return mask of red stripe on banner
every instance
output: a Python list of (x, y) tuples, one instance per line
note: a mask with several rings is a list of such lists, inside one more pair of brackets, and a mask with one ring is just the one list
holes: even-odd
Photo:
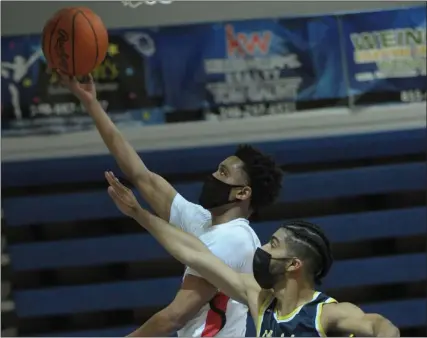
[(211, 302), (214, 308), (208, 311), (204, 329), (200, 337), (215, 337), (224, 326), (226, 317), (225, 316), (229, 297), (222, 293), (218, 293)]

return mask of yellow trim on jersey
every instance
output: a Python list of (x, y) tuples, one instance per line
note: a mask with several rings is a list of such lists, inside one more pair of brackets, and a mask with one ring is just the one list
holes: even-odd
[(264, 301), (261, 305), (258, 310), (258, 316), (256, 325), (256, 329), (257, 337), (260, 337), (260, 333), (262, 324), (263, 317), (266, 310), (274, 298), (275, 297), (271, 294), (268, 294)]
[(300, 312), (300, 311), (304, 305), (305, 306), (308, 302), (309, 303), (315, 300), (320, 294), (320, 292), (316, 291), (313, 295), (312, 299), (309, 301), (301, 305), (295, 309), (290, 313), (286, 315), (280, 316), (279, 315), (277, 309), (275, 309), (275, 312), (277, 320), (281, 321), (285, 321), (290, 319)]
[(316, 313), (315, 324), (319, 334), (320, 334), (321, 337), (327, 337), (327, 336), (323, 327), (321, 323), (321, 317), (324, 303), (325, 304), (333, 303), (337, 303), (337, 301), (335, 299), (330, 297), (325, 301), (321, 303), (318, 304), (317, 312)]

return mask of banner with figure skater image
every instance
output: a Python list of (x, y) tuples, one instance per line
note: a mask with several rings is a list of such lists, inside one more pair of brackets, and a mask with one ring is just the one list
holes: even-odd
[[(2, 37), (2, 136), (60, 133), (93, 129), (94, 125), (91, 118), (85, 113), (84, 108), (68, 90), (60, 85), (57, 73), (47, 74), (47, 66), (40, 47), (40, 36)], [(108, 54), (105, 60), (92, 74), (96, 83), (97, 95), (100, 102), (117, 124), (127, 126), (136, 126), (146, 124), (164, 123), (162, 104), (162, 90), (156, 65), (156, 50), (154, 40), (146, 30), (138, 30), (118, 30), (110, 32)]]

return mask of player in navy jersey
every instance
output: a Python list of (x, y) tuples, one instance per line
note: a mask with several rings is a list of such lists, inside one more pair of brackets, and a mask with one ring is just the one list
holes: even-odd
[(312, 337), (340, 335), (345, 336), (360, 336), (399, 337), (399, 331), (390, 321), (378, 314), (366, 314), (358, 307), (350, 303), (340, 303), (324, 294), (315, 290), (315, 286), (328, 273), (333, 261), (329, 241), (319, 227), (311, 223), (302, 221), (286, 222), (275, 232), (268, 243), (257, 249), (253, 258), (253, 274), (245, 274), (237, 273), (212, 254), (202, 242), (194, 236), (172, 226), (163, 220), (141, 208), (131, 190), (122, 185), (111, 172), (105, 174), (110, 185), (108, 192), (115, 203), (123, 213), (133, 218), (146, 229), (177, 259), (196, 271), (224, 293), (234, 299), (248, 305), (257, 329), (257, 336), (266, 337)]

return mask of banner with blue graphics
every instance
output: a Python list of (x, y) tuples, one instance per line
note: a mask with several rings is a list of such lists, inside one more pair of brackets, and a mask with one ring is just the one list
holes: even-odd
[(161, 29), (158, 38), (158, 46), (164, 83), (164, 94), (165, 102), (173, 111), (202, 109), (209, 113), (207, 117), (234, 118), (263, 115), (288, 113), (303, 109), (341, 104), (346, 104), (346, 87), (344, 81), (340, 47), (337, 42), (339, 38), (336, 18), (326, 16), (306, 19), (266, 20), (256, 20), (196, 25)]
[(342, 29), (345, 58), (348, 74), (350, 96), (354, 96), (356, 104), (371, 104), (385, 102), (409, 102), (426, 100), (427, 79), (426, 74), (426, 6), (403, 9), (351, 14), (341, 16)]
[[(2, 132), (3, 136), (14, 135), (45, 134), (85, 130), (94, 128), (93, 122), (77, 99), (66, 89), (61, 87), (57, 74), (46, 74), (46, 63), (40, 47), (41, 36), (2, 37), (2, 60), (1, 64), (2, 84)], [(154, 39), (149, 31), (140, 30), (118, 30), (109, 32), (109, 46), (107, 58), (93, 73), (96, 84), (98, 99), (117, 124), (124, 125), (136, 125), (164, 123), (164, 116), (162, 106), (162, 89)]]
[[(301, 18), (252, 20), (186, 25), (145, 29), (140, 28), (109, 31), (110, 42), (107, 59), (92, 73), (97, 83), (98, 98), (116, 122), (127, 126), (200, 120), (218, 120), (291, 113), (309, 109), (384, 103), (425, 101), (427, 85), (426, 70), (426, 6), (392, 10)], [(2, 37), (2, 135), (21, 135), (70, 132), (94, 128), (93, 123), (76, 99), (59, 85), (57, 76), (46, 74), (46, 64), (40, 49), (40, 36)]]

